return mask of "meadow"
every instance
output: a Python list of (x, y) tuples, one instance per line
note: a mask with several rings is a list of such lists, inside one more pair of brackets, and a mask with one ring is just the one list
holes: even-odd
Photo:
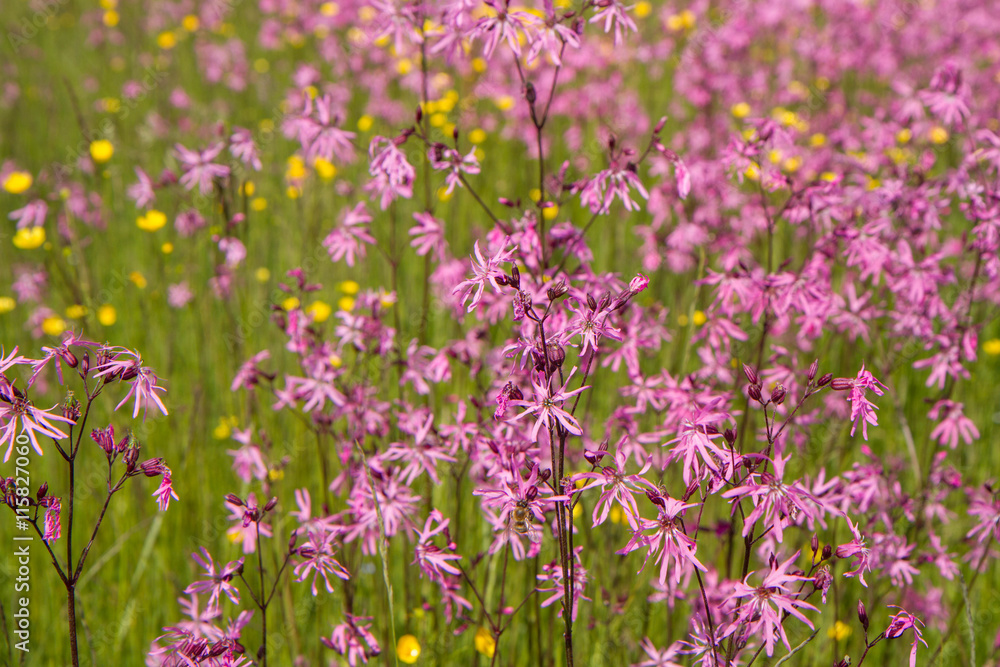
[(0, 11), (0, 493), (0, 665), (296, 666), (373, 664), (706, 667), (765, 665), (1000, 665), (1000, 321), (1000, 17), (989, 0), (552, 0), (519, 4), (496, 0), (5, 0)]

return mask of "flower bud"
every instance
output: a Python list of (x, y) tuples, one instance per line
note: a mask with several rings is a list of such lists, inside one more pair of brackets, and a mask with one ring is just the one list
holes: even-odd
[(82, 374), (86, 376), (89, 371), (90, 367), (90, 359), (89, 354), (86, 350), (83, 355), (79, 369)]
[(732, 447), (735, 442), (737, 435), (737, 430), (728, 428), (723, 431), (723, 436), (728, 445)]
[(76, 422), (80, 419), (81, 413), (81, 407), (79, 401), (74, 396), (70, 395), (67, 400), (62, 409), (63, 416)]
[(63, 348), (59, 353), (63, 360), (66, 364), (73, 368), (77, 367), (79, 362), (77, 358), (69, 349)]
[(750, 384), (755, 385), (759, 385), (760, 383), (759, 377), (755, 370), (743, 363), (743, 371), (745, 376)]
[(808, 370), (807, 374), (807, 378), (810, 382), (816, 377), (818, 370), (818, 359), (813, 361)]
[(530, 81), (526, 84), (525, 91), (525, 96), (529, 104), (534, 104), (537, 98), (537, 94), (534, 85)]
[(853, 380), (848, 378), (833, 378), (831, 381), (831, 388), (836, 391), (842, 391), (851, 389), (853, 386)]
[(41, 500), (47, 496), (48, 486), (48, 482), (43, 482), (37, 491), (36, 496), (37, 500)]
[(516, 400), (518, 401), (523, 400), (523, 394), (519, 388), (515, 385), (511, 385), (511, 389), (510, 390), (509, 395), (512, 400)]
[(818, 535), (814, 534), (811, 541), (811, 550), (813, 554), (817, 553), (819, 546)]
[(597, 304), (594, 298), (591, 294), (587, 294), (587, 303), (592, 312), (597, 310)]
[(520, 275), (519, 270), (515, 264), (512, 268), (511, 276), (508, 279), (509, 284), (514, 287), (515, 290), (520, 290)]
[(831, 545), (828, 544), (824, 546), (822, 554), (822, 560), (827, 560), (832, 557), (833, 549)]
[(240, 498), (234, 494), (230, 493), (225, 496), (225, 500), (229, 503), (238, 507), (244, 507), (245, 505), (244, 501)]
[(782, 404), (786, 396), (786, 391), (782, 384), (778, 383), (774, 389), (771, 394), (770, 400), (776, 405)]
[(268, 512), (272, 511), (277, 504), (278, 500), (277, 497), (272, 497), (266, 504), (264, 508), (264, 512)]
[(530, 486), (525, 493), (525, 499), (530, 502), (530, 501), (534, 501), (538, 494), (538, 490), (536, 486)]
[(542, 484), (548, 481), (552, 474), (551, 468), (546, 468), (539, 473), (539, 479)]
[(859, 620), (866, 633), (869, 628), (869, 619), (866, 610), (865, 606), (861, 600), (858, 601), (857, 611)]
[(564, 281), (560, 280), (555, 284), (551, 286), (547, 289), (547, 295), (550, 301), (554, 300), (566, 294), (568, 290)]
[(663, 116), (657, 123), (653, 131), (653, 135), (658, 135), (663, 129), (667, 121), (667, 117)]
[(138, 368), (134, 366), (122, 372), (120, 379), (122, 381), (129, 381), (135, 378), (138, 374)]
[(140, 451), (138, 447), (131, 447), (123, 454), (122, 460), (126, 467), (126, 471), (130, 474), (135, 472)]
[(422, 120), (423, 114), (422, 106), (418, 105), (415, 112), (415, 121), (418, 125)]
[(293, 530), (290, 535), (288, 543), (288, 549), (289, 553), (295, 553), (295, 547), (297, 540), (298, 535), (297, 530)]
[(751, 399), (760, 403), (761, 399), (761, 392), (760, 387), (756, 384), (751, 383), (748, 387), (748, 393)]
[(831, 383), (833, 376), (830, 372), (820, 377), (817, 383), (819, 387), (823, 387)]

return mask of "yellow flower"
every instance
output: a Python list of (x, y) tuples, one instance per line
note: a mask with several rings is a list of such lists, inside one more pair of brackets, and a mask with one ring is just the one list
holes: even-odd
[(412, 71), (413, 65), (412, 61), (407, 58), (401, 58), (396, 64), (396, 68), (397, 72), (401, 75), (405, 75)]
[(294, 155), (288, 158), (287, 163), (286, 180), (293, 181), (303, 180), (306, 177), (307, 173), (304, 160), (299, 155)]
[(825, 145), (827, 140), (825, 135), (821, 133), (814, 133), (810, 138), (810, 146), (815, 147), (821, 147)]
[(374, 124), (374, 120), (372, 116), (366, 114), (360, 117), (357, 123), (357, 128), (362, 132), (366, 132), (370, 130)]
[(35, 249), (43, 245), (46, 237), (44, 227), (38, 226), (28, 228), (18, 229), (13, 238), (13, 242), (14, 246), (20, 249)]
[(159, 211), (154, 209), (147, 212), (146, 215), (138, 217), (136, 223), (139, 229), (150, 232), (154, 232), (160, 229), (166, 224), (167, 220), (166, 215)]
[(502, 95), (495, 100), (496, 107), (502, 111), (510, 110), (514, 105), (515, 102), (513, 97), (509, 95)]
[(286, 188), (286, 196), (290, 199), (298, 199), (301, 195), (301, 189), (295, 186), (290, 186)]
[(613, 524), (622, 524), (624, 521), (624, 514), (619, 506), (617, 505), (613, 505), (609, 513), (609, 518)]
[(553, 205), (543, 209), (542, 212), (543, 218), (548, 221), (555, 219), (558, 215), (559, 209), (558, 205), (553, 204)]
[(335, 353), (331, 353), (328, 358), (328, 361), (333, 368), (339, 368), (343, 365), (343, 361), (341, 357)]
[(177, 39), (175, 35), (172, 31), (164, 31), (159, 34), (157, 38), (157, 45), (164, 50), (169, 50), (175, 47), (177, 42)]
[(247, 180), (241, 185), (240, 192), (244, 195), (248, 197), (252, 197), (255, 192), (255, 184), (251, 181)]
[(26, 191), (32, 185), (33, 179), (30, 173), (21, 171), (13, 171), (3, 180), (3, 189), (9, 193), (16, 194), (20, 194)]
[(220, 417), (218, 425), (213, 430), (213, 437), (218, 440), (224, 440), (229, 438), (232, 434), (232, 430), (238, 423), (236, 416), (230, 416), (228, 417)]
[(360, 288), (359, 284), (355, 281), (351, 280), (341, 281), (337, 286), (337, 289), (343, 293), (349, 295), (355, 295), (359, 292)]
[(306, 309), (306, 312), (313, 315), (313, 320), (318, 323), (324, 322), (328, 319), (332, 312), (332, 307), (325, 302), (318, 300), (309, 305)]
[(120, 18), (118, 12), (112, 9), (106, 11), (103, 15), (103, 23), (108, 27), (114, 27), (118, 25)]
[(396, 653), (399, 660), (406, 664), (415, 664), (420, 655), (421, 649), (419, 642), (415, 636), (408, 634), (399, 638), (396, 649)]
[(852, 628), (844, 622), (838, 620), (828, 631), (828, 637), (833, 639), (836, 641), (841, 641), (852, 635)]
[(343, 296), (338, 301), (338, 306), (340, 310), (349, 312), (352, 311), (355, 306), (355, 301), (352, 297), (348, 296)]
[(688, 315), (682, 313), (677, 316), (677, 324), (682, 327), (688, 326), (689, 320)]
[(269, 269), (265, 267), (261, 267), (255, 270), (255, 279), (259, 282), (263, 283), (269, 281), (271, 273)]
[(282, 303), (282, 308), (286, 311), (290, 311), (295, 309), (300, 306), (300, 300), (295, 297), (287, 297)]
[(582, 504), (576, 503), (573, 508), (572, 514), (574, 519), (579, 519), (582, 514)]
[(324, 2), (320, 7), (320, 11), (322, 15), (329, 17), (333, 17), (339, 14), (340, 9), (336, 2)]
[(468, 136), (469, 140), (472, 144), (478, 144), (482, 143), (487, 139), (487, 133), (481, 128), (475, 128), (470, 132)]
[(161, 251), (164, 254), (172, 254), (174, 250), (174, 246), (171, 242), (166, 242), (161, 245)]
[(749, 104), (745, 102), (740, 102), (731, 106), (730, 112), (732, 116), (738, 119), (746, 118), (751, 112), (751, 108)]
[(0, 296), (0, 314), (4, 314), (10, 312), (16, 307), (17, 303), (12, 297), (6, 296)]
[(66, 308), (66, 316), (71, 319), (79, 319), (83, 318), (86, 314), (87, 310), (85, 306), (79, 304), (75, 304), (70, 306)]
[(896, 133), (896, 139), (897, 143), (901, 144), (905, 144), (909, 142), (912, 137), (912, 132), (909, 128), (905, 128)]
[(260, 74), (263, 74), (268, 72), (270, 68), (270, 62), (264, 58), (259, 58), (254, 61), (253, 66), (255, 71)]
[(255, 197), (250, 203), (251, 208), (255, 211), (260, 212), (266, 210), (268, 203), (266, 198), (260, 197)]
[(90, 154), (95, 163), (102, 164), (110, 160), (114, 152), (114, 148), (111, 142), (105, 139), (94, 140), (90, 145)]
[(186, 15), (182, 20), (182, 28), (188, 32), (195, 32), (199, 28), (200, 24), (199, 18), (195, 15)]
[(137, 271), (133, 271), (128, 275), (129, 280), (139, 289), (145, 289), (148, 283), (146, 279), (143, 274)]
[(652, 11), (652, 4), (646, 0), (642, 0), (634, 6), (634, 11), (635, 15), (639, 18), (644, 18), (648, 16)]
[(116, 309), (111, 304), (104, 304), (97, 309), (97, 320), (104, 326), (112, 326), (117, 320), (117, 316)]
[(44, 333), (51, 336), (58, 336), (64, 332), (66, 328), (66, 322), (61, 317), (55, 316), (51, 316), (44, 319), (41, 326)]
[(995, 356), (1000, 355), (1000, 339), (996, 338), (988, 340), (983, 343), (983, 349), (986, 354), (991, 356)]
[(314, 161), (314, 167), (317, 173), (323, 180), (328, 181), (333, 179), (337, 173), (336, 167), (329, 161), (321, 157), (317, 157)]
[(708, 320), (704, 312), (700, 310), (697, 310), (693, 312), (692, 320), (695, 326), (700, 326), (704, 324)]
[(481, 626), (478, 629), (474, 638), (474, 645), (477, 652), (484, 655), (489, 658), (493, 657), (495, 652), (496, 644), (495, 640), (490, 632), (486, 628)]
[(942, 144), (948, 141), (949, 135), (948, 131), (943, 127), (937, 126), (932, 128), (929, 134), (929, 137), (932, 143), (938, 144)]

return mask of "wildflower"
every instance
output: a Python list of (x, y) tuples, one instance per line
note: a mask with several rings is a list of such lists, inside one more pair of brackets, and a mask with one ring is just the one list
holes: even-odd
[(728, 637), (740, 629), (740, 639), (746, 639), (753, 635), (762, 636), (767, 656), (773, 656), (775, 639), (780, 639), (790, 651), (791, 647), (782, 624), (784, 614), (796, 617), (812, 629), (813, 625), (801, 610), (818, 611), (814, 606), (798, 599), (797, 594), (791, 590), (791, 585), (809, 578), (787, 572), (799, 555), (797, 551), (790, 559), (780, 563), (772, 553), (770, 560), (770, 571), (765, 574), (759, 587), (749, 585), (750, 574), (741, 582), (736, 584), (733, 592), (727, 600), (742, 601), (736, 611), (737, 618), (723, 635)]
[(868, 371), (866, 371), (863, 364), (855, 379), (845, 378), (834, 378), (830, 386), (835, 390), (849, 390), (848, 400), (851, 404), (851, 418), (852, 423), (851, 436), (853, 436), (859, 421), (862, 426), (864, 440), (867, 440), (867, 424), (877, 425), (876, 406), (867, 399), (866, 391), (871, 390), (876, 396), (882, 396), (887, 388)]
[(206, 571), (204, 575), (205, 580), (193, 583), (184, 590), (184, 594), (192, 594), (210, 592), (210, 597), (208, 603), (208, 609), (217, 609), (220, 596), (224, 593), (234, 605), (238, 605), (240, 601), (239, 590), (231, 581), (243, 571), (244, 557), (229, 563), (223, 568), (217, 571), (216, 566), (210, 554), (205, 548), (201, 547), (202, 557), (197, 553), (192, 553), (192, 558)]
[(330, 527), (312, 529), (308, 531), (308, 539), (304, 544), (296, 549), (297, 556), (303, 560), (296, 565), (293, 571), (297, 581), (302, 582), (312, 573), (311, 591), (314, 597), (318, 594), (316, 584), (318, 578), (323, 577), (327, 592), (332, 593), (333, 588), (327, 575), (331, 574), (345, 581), (350, 578), (349, 572), (334, 558), (336, 552), (335, 543), (337, 537), (342, 529)]
[(138, 179), (137, 183), (128, 186), (126, 193), (129, 198), (133, 200), (137, 208), (146, 208), (155, 201), (154, 184), (148, 175), (138, 166), (134, 170)]
[(49, 437), (55, 439), (65, 439), (67, 434), (58, 429), (54, 422), (74, 424), (74, 420), (63, 416), (49, 413), (53, 408), (48, 411), (34, 407), (26, 397), (4, 378), (0, 375), (0, 448), (4, 443), (8, 445), (3, 461), (6, 463), (10, 458), (17, 435), (27, 434), (34, 449), (39, 455), (43, 454), (37, 436)]
[(369, 173), (373, 178), (364, 188), (372, 193), (372, 197), (379, 196), (381, 209), (385, 210), (392, 201), (400, 197), (408, 199), (412, 197), (412, 187), (415, 176), (415, 170), (408, 162), (404, 153), (399, 150), (397, 142), (400, 139), (392, 140), (379, 136), (372, 138), (369, 149)]
[(680, 650), (683, 644), (680, 642), (675, 642), (662, 651), (656, 648), (651, 639), (647, 637), (640, 644), (648, 659), (638, 663), (633, 664), (632, 667), (682, 667), (679, 663), (675, 662), (674, 658), (684, 651)]
[(415, 636), (409, 634), (401, 636), (397, 643), (396, 651), (398, 659), (405, 664), (415, 664), (421, 653), (421, 648), (419, 642)]
[(372, 219), (366, 208), (364, 202), (359, 202), (355, 207), (344, 215), (341, 226), (330, 232), (323, 242), (332, 261), (337, 262), (343, 259), (349, 267), (354, 267), (357, 256), (364, 257), (366, 253), (365, 244), (375, 244), (375, 239), (371, 236), (368, 226)]
[(474, 645), (477, 652), (491, 659), (495, 655), (496, 642), (492, 634), (487, 628), (480, 626), (477, 630), (474, 639)]
[(121, 348), (108, 348), (112, 355), (108, 360), (94, 368), (94, 378), (105, 378), (106, 382), (115, 379), (131, 383), (128, 393), (115, 408), (116, 411), (131, 398), (134, 397), (133, 419), (138, 416), (140, 409), (145, 411), (150, 403), (156, 406), (164, 416), (169, 414), (157, 393), (167, 391), (162, 387), (156, 385), (159, 379), (151, 368), (143, 366), (141, 357), (137, 352)]
[[(549, 582), (549, 587), (536, 587), (538, 593), (552, 593), (552, 595), (541, 602), (541, 607), (546, 607), (563, 600), (565, 595), (566, 575), (562, 567), (556, 560), (543, 566), (543, 572), (536, 576), (539, 582)], [(573, 575), (571, 611), (571, 617), (575, 622), (577, 615), (578, 603), (581, 599), (589, 601), (591, 599), (582, 595), (587, 582), (587, 573), (582, 564), (580, 557), (583, 547), (575, 547), (573, 557), (575, 562), (572, 571)], [(560, 609), (556, 616), (561, 617), (564, 610)]]
[(357, 617), (345, 613), (345, 622), (335, 626), (330, 638), (321, 638), (321, 642), (326, 646), (345, 656), (350, 667), (356, 667), (357, 663), (367, 664), (369, 659), (380, 655), (381, 649), (376, 639), (370, 631), (371, 624), (366, 622), (372, 620), (367, 617)]
[(3, 180), (2, 186), (5, 191), (12, 194), (21, 194), (31, 187), (33, 180), (31, 173), (20, 171), (12, 171)]
[(42, 228), (46, 219), (48, 211), (48, 206), (42, 199), (37, 199), (30, 202), (23, 207), (15, 210), (10, 213), (8, 218), (13, 221), (17, 221), (17, 230), (37, 228)]
[[(681, 525), (680, 515), (687, 509), (697, 505), (687, 504), (654, 491), (650, 491), (646, 493), (658, 508), (658, 517), (654, 520), (640, 518), (627, 545), (615, 553), (623, 555), (642, 547), (648, 549), (639, 573), (644, 569), (651, 555), (657, 554), (654, 563), (659, 564), (660, 569), (658, 578), (661, 584), (665, 583), (669, 566), (673, 563), (673, 581), (678, 584), (685, 570), (692, 567), (704, 572), (708, 569), (696, 558), (696, 542), (685, 533)], [(652, 534), (645, 534), (646, 530), (652, 530)]]
[(17, 248), (27, 250), (36, 249), (42, 246), (46, 240), (46, 235), (45, 228), (40, 226), (18, 229), (12, 240), (13, 245)]
[(886, 639), (892, 639), (901, 637), (904, 632), (911, 629), (913, 633), (913, 639), (910, 654), (909, 663), (909, 667), (916, 667), (916, 655), (918, 643), (923, 643), (926, 648), (927, 644), (922, 638), (922, 633), (918, 624), (922, 626), (923, 623), (900, 607), (889, 606), (900, 610), (891, 619), (888, 627), (885, 632)]
[(61, 537), (61, 503), (58, 497), (51, 496), (45, 496), (38, 503), (45, 507), (43, 538), (45, 542), (50, 544)]
[(604, 20), (604, 32), (608, 33), (614, 26), (614, 45), (619, 45), (622, 41), (624, 34), (630, 31), (637, 32), (637, 27), (633, 20), (626, 13), (628, 8), (617, 0), (602, 0), (596, 4), (599, 9), (590, 20), (591, 23), (598, 23)]
[(112, 143), (104, 138), (91, 142), (89, 149), (91, 156), (95, 163), (102, 164), (108, 162), (114, 154), (114, 147)]
[(425, 256), (432, 253), (439, 261), (444, 259), (445, 251), (445, 243), (442, 222), (429, 213), (417, 212), (412, 215), (418, 224), (409, 230), (409, 235), (414, 237), (410, 244), (415, 249), (418, 256)]
[(461, 186), (461, 173), (474, 175), (480, 173), (480, 167), (476, 155), (476, 148), (472, 149), (466, 156), (462, 156), (457, 150), (448, 148), (441, 144), (435, 144), (428, 150), (428, 157), (432, 167), (437, 170), (449, 170), (445, 180), (446, 186), (445, 195), (450, 195), (456, 186)]
[(836, 554), (838, 558), (857, 558), (852, 564), (853, 570), (844, 573), (844, 577), (852, 577), (858, 575), (860, 583), (867, 588), (867, 583), (864, 578), (864, 571), (871, 571), (870, 560), (870, 550), (867, 548), (864, 536), (861, 533), (858, 526), (845, 516), (854, 537), (852, 541), (837, 547)]
[(602, 524), (608, 517), (613, 505), (612, 501), (617, 501), (632, 529), (636, 530), (641, 519), (633, 494), (656, 488), (641, 476), (650, 468), (651, 459), (647, 458), (645, 465), (636, 474), (627, 474), (625, 470), (627, 457), (623, 445), (627, 438), (623, 438), (616, 451), (613, 465), (600, 466), (599, 471), (579, 473), (571, 477), (571, 481), (591, 480), (575, 492), (580, 493), (596, 486), (602, 486), (602, 492), (593, 510), (593, 527)]
[(519, 40), (519, 32), (525, 32), (529, 26), (533, 26), (538, 20), (535, 16), (523, 10), (511, 10), (509, 6), (509, 0), (484, 0), (486, 5), (492, 9), (494, 13), (478, 20), (473, 29), (472, 33), (473, 37), (484, 37), (486, 41), (484, 48), (483, 57), (489, 60), (500, 43), (505, 41), (515, 56), (521, 57), (521, 48)]
[(230, 528), (226, 533), (232, 542), (242, 541), (244, 554), (255, 553), (257, 544), (258, 534), (265, 537), (272, 537), (271, 526), (261, 521), (261, 512), (256, 502), (254, 494), (250, 493), (244, 505), (237, 504), (231, 499), (227, 497), (226, 504), (233, 513), (227, 518), (238, 523)]
[(637, 176), (635, 165), (630, 162), (623, 166), (616, 159), (609, 168), (600, 172), (584, 184), (580, 191), (581, 203), (593, 213), (607, 214), (615, 198), (618, 197), (628, 211), (637, 211), (641, 208), (631, 198), (630, 187), (636, 189), (643, 199), (649, 199), (649, 194)]
[(161, 483), (157, 490), (152, 494), (157, 500), (160, 511), (167, 511), (171, 499), (180, 500), (172, 486), (172, 479), (168, 470), (163, 476)]
[(174, 147), (184, 173), (178, 182), (190, 191), (197, 185), (202, 195), (209, 195), (213, 190), (215, 181), (227, 178), (230, 173), (230, 167), (213, 162), (225, 147), (223, 143), (219, 142), (201, 151), (193, 151), (178, 143)]
[(260, 159), (259, 152), (250, 130), (240, 127), (234, 127), (233, 132), (230, 138), (230, 145), (229, 149), (232, 156), (237, 159), (246, 166), (258, 171), (262, 170), (262, 164)]
[(461, 293), (463, 306), (473, 292), (472, 301), (467, 308), (467, 312), (472, 312), (482, 299), (484, 290), (487, 283), (492, 285), (496, 293), (501, 293), (499, 278), (506, 278), (506, 274), (499, 267), (500, 263), (511, 262), (515, 252), (514, 248), (507, 249), (510, 238), (506, 236), (495, 254), (488, 259), (483, 256), (476, 241), (474, 245), (475, 258), (472, 266), (474, 277), (462, 282), (453, 289), (452, 294)]
[(589, 351), (597, 352), (598, 348), (597, 344), (601, 337), (607, 337), (618, 341), (622, 340), (621, 330), (611, 327), (608, 322), (611, 316), (614, 302), (610, 302), (604, 305), (604, 299), (598, 308), (592, 308), (585, 304), (575, 303), (569, 306), (569, 310), (576, 314), (576, 318), (570, 321), (560, 338), (565, 344), (577, 334), (581, 335), (582, 340), (581, 357)]
[(561, 388), (553, 391), (552, 384), (554, 376), (545, 377), (537, 371), (532, 374), (532, 383), (534, 390), (534, 401), (518, 400), (510, 401), (511, 405), (522, 406), (528, 408), (509, 421), (516, 421), (528, 415), (534, 415), (535, 421), (531, 431), (531, 436), (537, 443), (539, 430), (544, 426), (549, 429), (555, 428), (559, 425), (568, 432), (575, 435), (582, 435), (582, 428), (575, 418), (568, 412), (559, 406), (567, 400), (589, 388), (589, 384), (570, 391), (566, 391), (577, 369), (575, 366), (570, 372)]
[(783, 540), (783, 528), (803, 516), (814, 519), (821, 514), (816, 501), (808, 491), (797, 481), (787, 484), (783, 481), (785, 465), (791, 456), (782, 457), (777, 454), (773, 460), (761, 455), (750, 454), (743, 457), (772, 463), (774, 472), (755, 473), (748, 475), (743, 484), (722, 494), (722, 497), (738, 502), (745, 498), (752, 498), (755, 509), (745, 518), (742, 536), (747, 537), (759, 520), (764, 519), (769, 530), (773, 530), (778, 543)]

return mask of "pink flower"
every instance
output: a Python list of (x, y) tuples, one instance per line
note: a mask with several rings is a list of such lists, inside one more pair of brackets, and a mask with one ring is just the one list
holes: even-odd
[(366, 208), (364, 202), (359, 202), (353, 209), (345, 214), (341, 226), (331, 231), (323, 241), (323, 245), (327, 250), (332, 261), (337, 262), (343, 259), (349, 267), (354, 267), (357, 256), (365, 257), (366, 253), (365, 244), (376, 244), (375, 238), (371, 236), (368, 226), (372, 219)]
[(210, 597), (208, 603), (208, 609), (213, 610), (217, 609), (220, 595), (224, 593), (234, 605), (238, 605), (240, 601), (239, 591), (232, 581), (237, 574), (243, 570), (244, 557), (230, 563), (218, 571), (210, 554), (205, 548), (201, 547), (202, 556), (193, 552), (192, 557), (200, 566), (206, 570), (204, 576), (206, 580), (193, 583), (184, 590), (185, 594), (210, 592)]
[(164, 474), (159, 487), (152, 495), (156, 498), (160, 511), (166, 511), (169, 506), (170, 500), (180, 500), (173, 488), (171, 475), (169, 471)]
[(36, 452), (41, 456), (43, 452), (38, 442), (39, 435), (56, 439), (66, 438), (67, 434), (58, 429), (54, 422), (75, 423), (72, 419), (37, 408), (25, 397), (0, 375), (0, 446), (6, 443), (8, 446), (3, 459), (6, 464), (12, 453), (16, 438), (20, 434), (26, 434)]
[(927, 644), (922, 638), (922, 633), (918, 624), (922, 626), (923, 623), (900, 607), (890, 606), (890, 608), (896, 608), (900, 610), (891, 618), (890, 623), (885, 632), (886, 639), (891, 639), (900, 637), (906, 630), (912, 630), (913, 634), (913, 638), (909, 660), (909, 667), (916, 667), (916, 655), (918, 642), (923, 643), (926, 648)]
[(303, 560), (296, 565), (293, 571), (297, 581), (302, 582), (312, 573), (311, 591), (314, 597), (318, 594), (316, 583), (319, 577), (323, 578), (327, 592), (333, 593), (333, 588), (328, 577), (331, 574), (345, 581), (350, 578), (349, 572), (335, 559), (336, 549), (336, 537), (343, 530), (339, 528), (309, 530), (308, 539), (303, 545), (296, 548), (296, 554)]
[(543, 426), (550, 429), (555, 428), (557, 424), (570, 433), (576, 435), (582, 435), (582, 428), (575, 418), (568, 412), (560, 406), (574, 396), (589, 388), (589, 384), (570, 391), (566, 390), (578, 368), (574, 367), (566, 378), (562, 387), (553, 391), (552, 384), (554, 376), (550, 376), (547, 381), (539, 371), (532, 374), (532, 383), (534, 390), (534, 397), (533, 401), (521, 400), (510, 401), (511, 405), (526, 407), (527, 409), (511, 419), (512, 423), (529, 415), (534, 415), (536, 421), (531, 430), (531, 436), (537, 443), (539, 431)]
[(748, 498), (753, 499), (754, 509), (745, 519), (742, 534), (745, 537), (750, 534), (757, 522), (763, 519), (767, 529), (773, 531), (778, 542), (783, 541), (783, 528), (796, 522), (800, 517), (819, 518), (822, 514), (817, 502), (809, 492), (797, 481), (785, 484), (784, 477), (785, 464), (791, 457), (774, 456), (773, 461), (761, 455), (749, 454), (742, 458), (773, 463), (774, 472), (750, 473), (743, 484), (722, 494), (722, 497), (736, 501)]
[(882, 396), (887, 388), (868, 371), (866, 371), (863, 364), (856, 378), (834, 378), (830, 385), (835, 391), (849, 390), (850, 392), (847, 400), (851, 403), (851, 419), (853, 423), (850, 436), (854, 435), (858, 424), (862, 423), (863, 437), (867, 441), (867, 424), (877, 425), (876, 406), (867, 399), (866, 391), (870, 390), (878, 396)]
[(126, 193), (129, 198), (133, 200), (137, 208), (148, 208), (155, 200), (154, 184), (148, 175), (141, 168), (137, 167), (134, 170), (138, 179), (137, 183), (128, 186)]
[[(446, 575), (459, 575), (461, 571), (448, 562), (462, 559), (461, 555), (454, 553), (455, 545), (450, 539), (448, 532), (449, 519), (445, 519), (441, 513), (435, 509), (430, 514), (425, 522), (423, 530), (417, 530), (418, 539), (415, 548), (415, 558), (413, 562), (420, 565), (421, 575), (426, 574), (432, 579), (438, 581), (444, 580)], [(448, 541), (447, 546), (443, 549), (433, 544), (433, 538), (442, 533)]]
[(215, 181), (227, 178), (230, 173), (229, 167), (224, 165), (216, 164), (213, 161), (221, 152), (225, 146), (221, 141), (201, 151), (191, 151), (179, 143), (175, 145), (176, 155), (180, 161), (183, 172), (179, 182), (187, 189), (191, 190), (197, 185), (202, 195), (208, 195), (212, 193)]
[(391, 202), (400, 197), (407, 199), (412, 198), (412, 188), (415, 176), (415, 170), (409, 163), (404, 153), (399, 150), (397, 141), (376, 135), (369, 145), (369, 170), (372, 180), (365, 186), (365, 190), (372, 192), (372, 198), (379, 197), (381, 210), (386, 210)]
[[(654, 562), (660, 565), (658, 578), (661, 584), (666, 582), (669, 566), (673, 564), (672, 580), (676, 583), (680, 582), (682, 575), (692, 567), (704, 572), (708, 570), (695, 556), (697, 548), (696, 542), (685, 533), (680, 516), (687, 509), (697, 505), (687, 504), (654, 491), (648, 491), (647, 495), (658, 508), (659, 514), (656, 520), (652, 520), (640, 518), (639, 523), (627, 545), (616, 553), (623, 555), (642, 547), (648, 550), (639, 573), (644, 569), (653, 554), (657, 554)], [(653, 530), (652, 534), (645, 534), (649, 530)]]
[(579, 493), (597, 486), (602, 486), (602, 492), (594, 507), (592, 519), (595, 527), (603, 523), (608, 518), (613, 500), (618, 502), (631, 527), (636, 530), (641, 519), (634, 494), (656, 489), (651, 483), (641, 477), (650, 467), (651, 463), (648, 458), (641, 470), (634, 474), (625, 473), (627, 458), (624, 447), (625, 437), (616, 450), (613, 465), (600, 466), (598, 471), (580, 473), (571, 477), (571, 481), (584, 480), (592, 480), (575, 491)]
[(864, 571), (871, 571), (870, 560), (870, 551), (866, 545), (865, 539), (858, 526), (845, 516), (854, 538), (851, 542), (838, 546), (836, 550), (836, 554), (838, 558), (857, 558), (852, 564), (853, 570), (844, 573), (844, 577), (852, 577), (858, 575), (860, 583), (867, 588), (867, 583), (864, 578)]
[(808, 577), (787, 573), (799, 555), (797, 551), (791, 558), (779, 564), (774, 554), (770, 559), (770, 571), (764, 576), (760, 585), (755, 587), (748, 584), (752, 574), (736, 585), (728, 600), (741, 601), (736, 611), (737, 617), (723, 635), (729, 636), (739, 631), (739, 638), (745, 640), (755, 634), (763, 639), (767, 656), (773, 656), (775, 640), (779, 638), (788, 650), (792, 650), (782, 624), (784, 614), (796, 617), (812, 629), (812, 624), (801, 610), (818, 611), (814, 606), (798, 599), (798, 593), (791, 590), (791, 585), (800, 581), (809, 581)]
[(499, 265), (503, 263), (511, 262), (515, 252), (514, 248), (507, 248), (510, 238), (506, 236), (496, 253), (490, 258), (485, 258), (479, 248), (477, 239), (474, 245), (475, 258), (472, 266), (474, 277), (461, 283), (454, 288), (452, 294), (461, 293), (463, 306), (473, 292), (472, 301), (467, 308), (467, 312), (472, 312), (481, 301), (486, 284), (492, 285), (496, 294), (501, 292), (499, 278), (507, 276)]
[(370, 631), (371, 624), (363, 621), (370, 621), (370, 618), (353, 616), (345, 613), (345, 622), (335, 626), (330, 638), (321, 638), (321, 642), (326, 646), (347, 657), (347, 661), (350, 667), (356, 667), (359, 661), (364, 664), (368, 663), (369, 658), (376, 657), (381, 654), (381, 649), (376, 639)]
[(44, 200), (37, 199), (31, 201), (22, 208), (12, 211), (8, 216), (10, 220), (17, 221), (17, 230), (43, 226), (47, 216), (48, 206)]
[(414, 237), (410, 244), (415, 249), (418, 256), (425, 256), (432, 253), (439, 261), (444, 259), (445, 243), (442, 222), (429, 213), (417, 212), (412, 215), (418, 224), (409, 230), (409, 235)]

